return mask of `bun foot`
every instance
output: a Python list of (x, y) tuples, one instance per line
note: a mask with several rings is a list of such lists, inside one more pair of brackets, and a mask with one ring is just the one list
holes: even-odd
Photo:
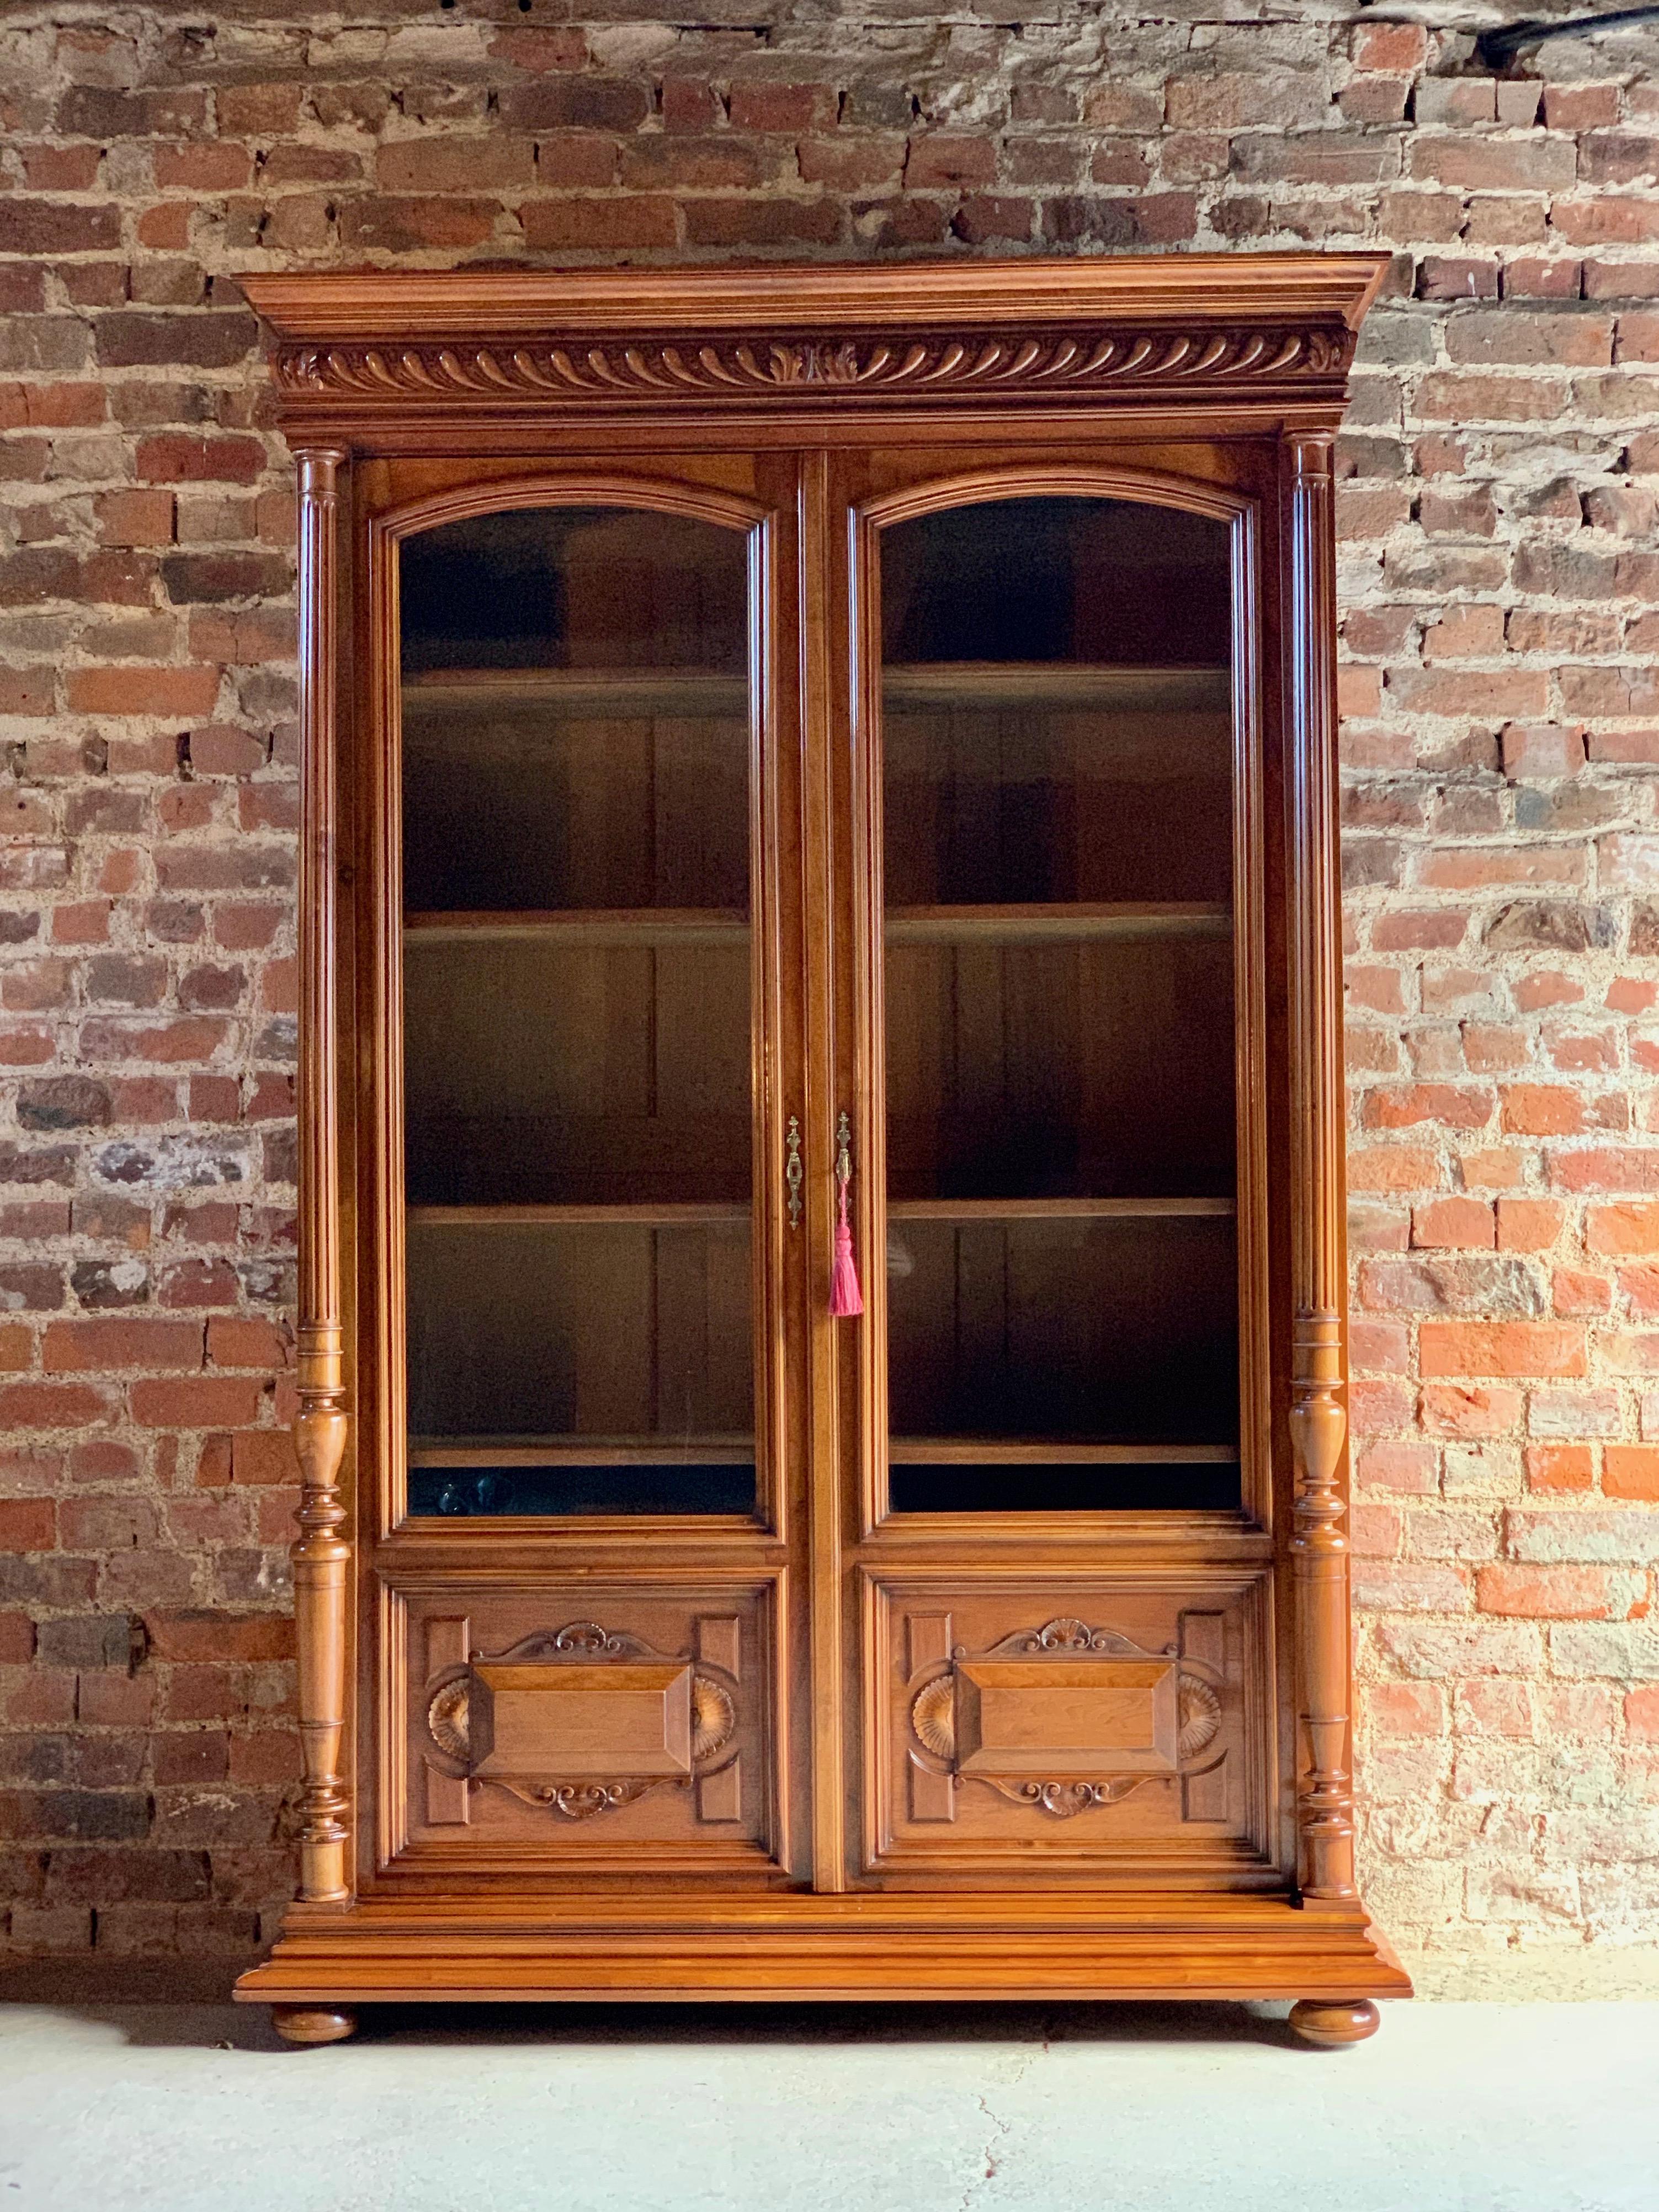
[(1380, 2022), (1377, 2007), (1369, 2000), (1338, 2001), (1306, 1999), (1296, 2002), (1289, 2014), (1289, 2026), (1303, 2040), (1316, 2047), (1334, 2049), (1363, 2041), (1376, 2033)]
[(343, 2008), (278, 2004), (272, 2008), (271, 2022), (277, 2035), (289, 2043), (301, 2046), (326, 2045), (349, 2039), (356, 2032), (358, 2021), (356, 2011)]

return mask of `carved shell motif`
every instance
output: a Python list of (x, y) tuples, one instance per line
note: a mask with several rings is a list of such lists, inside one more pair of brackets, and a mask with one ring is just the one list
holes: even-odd
[(917, 1693), (911, 1705), (911, 1723), (915, 1734), (926, 1750), (942, 1760), (954, 1761), (956, 1746), (955, 1680), (949, 1672), (927, 1683)]
[(1184, 1764), (1208, 1747), (1220, 1729), (1222, 1717), (1221, 1701), (1213, 1687), (1197, 1675), (1183, 1671), (1180, 1680), (1178, 1711), (1179, 1730), (1177, 1741), (1179, 1759)]
[(693, 1762), (701, 1763), (713, 1757), (727, 1745), (736, 1728), (736, 1709), (732, 1697), (721, 1685), (710, 1676), (700, 1672), (694, 1674), (691, 1688), (692, 1750)]
[(429, 1700), (427, 1717), (428, 1730), (438, 1748), (459, 1762), (466, 1763), (470, 1758), (470, 1678), (465, 1675), (442, 1685)]

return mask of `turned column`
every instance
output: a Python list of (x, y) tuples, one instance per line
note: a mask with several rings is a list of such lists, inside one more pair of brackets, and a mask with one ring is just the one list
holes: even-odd
[(1291, 1542), (1296, 1612), (1297, 1880), (1304, 1899), (1341, 1900), (1355, 1896), (1351, 1747), (1351, 1677), (1345, 1383), (1344, 1096), (1340, 987), (1340, 892), (1336, 826), (1334, 529), (1331, 432), (1288, 436), (1290, 611), (1288, 684), (1292, 1304), (1290, 1423), (1295, 1484)]
[(310, 1903), (347, 1898), (348, 1795), (342, 1762), (344, 1735), (349, 1550), (338, 1480), (348, 1435), (343, 1350), (338, 1213), (336, 906), (337, 524), (340, 451), (324, 448), (299, 453), (299, 630), (301, 820), (300, 848), (299, 1245), (298, 1410), (294, 1430), (301, 1486), (293, 1559), (302, 1762), (301, 1899)]

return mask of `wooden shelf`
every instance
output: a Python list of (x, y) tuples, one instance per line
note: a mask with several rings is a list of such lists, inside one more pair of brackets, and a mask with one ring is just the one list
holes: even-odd
[(959, 1223), (1007, 1221), (1045, 1221), (1083, 1218), (1233, 1218), (1237, 1201), (1231, 1196), (936, 1199), (888, 1201), (889, 1221), (934, 1221)]
[(568, 909), (533, 911), (417, 911), (404, 915), (405, 938), (410, 943), (494, 943), (514, 941), (579, 945), (585, 948), (650, 945), (732, 945), (745, 941), (749, 933), (748, 917), (738, 908)]
[(401, 689), (405, 720), (487, 710), (493, 715), (555, 713), (566, 719), (682, 716), (746, 715), (750, 690), (746, 676), (697, 668), (594, 667), (448, 670), (426, 672), (405, 679)]
[[(1225, 666), (1156, 667), (1079, 663), (941, 662), (890, 665), (882, 672), (883, 700), (890, 708), (910, 709), (1033, 708), (1137, 713), (1229, 712), (1231, 702), (1231, 672)], [(556, 711), (565, 716), (732, 715), (747, 713), (750, 688), (746, 676), (700, 668), (592, 667), (453, 669), (420, 672), (403, 681), (404, 714), (421, 717), (486, 709), (494, 714)]]
[(993, 708), (1010, 707), (1108, 710), (1121, 713), (1229, 711), (1231, 704), (1231, 672), (1224, 666), (1139, 667), (1079, 663), (943, 662), (890, 665), (883, 671), (883, 696), (887, 707), (915, 709)]
[(405, 1209), (408, 1225), (422, 1227), (624, 1226), (647, 1228), (692, 1227), (749, 1222), (752, 1208), (746, 1203), (648, 1203), (412, 1206)]
[[(415, 1205), (406, 1208), (406, 1222), (418, 1227), (612, 1226), (680, 1227), (745, 1223), (751, 1218), (752, 1206), (744, 1202)], [(1232, 1218), (1237, 1201), (1225, 1196), (1106, 1198), (958, 1198), (888, 1201), (887, 1218), (893, 1222), (975, 1223), (1182, 1218)]]
[[(408, 1455), (410, 1467), (446, 1468), (748, 1464), (756, 1457), (754, 1438), (725, 1432), (700, 1437), (600, 1435), (592, 1436), (410, 1437)], [(1012, 1464), (1055, 1465), (1237, 1464), (1240, 1455), (1231, 1444), (1053, 1441), (1027, 1438), (893, 1437), (887, 1454), (890, 1464)]]
[[(1186, 902), (1096, 903), (1071, 902), (1036, 904), (890, 907), (884, 931), (889, 944), (927, 944), (1073, 942), (1173, 936), (1227, 937), (1231, 932), (1231, 911), (1224, 903)], [(405, 939), (411, 944), (523, 941), (595, 947), (742, 944), (749, 937), (749, 919), (739, 908), (665, 908), (414, 911), (404, 915)]]
[(885, 919), (885, 938), (890, 944), (1031, 943), (1182, 936), (1226, 937), (1231, 933), (1231, 912), (1224, 903), (1183, 902), (1097, 903), (1073, 902), (1036, 904), (889, 907)]
[(740, 1465), (753, 1463), (756, 1448), (753, 1437), (723, 1432), (705, 1437), (595, 1436), (410, 1437), (407, 1460), (411, 1467), (449, 1468), (597, 1466)]
[(1240, 1451), (1232, 1444), (1066, 1441), (1060, 1440), (906, 1437), (890, 1438), (887, 1455), (890, 1464), (951, 1464), (971, 1465), (1029, 1463), (1033, 1465), (1237, 1464)]

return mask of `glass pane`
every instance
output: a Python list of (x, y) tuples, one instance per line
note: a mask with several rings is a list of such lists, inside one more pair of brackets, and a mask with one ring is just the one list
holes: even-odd
[(954, 509), (888, 529), (882, 544), (890, 1500), (896, 1510), (1020, 1510), (1234, 1506), (1238, 1503), (1233, 999), (1230, 543), (1224, 524), (1124, 501), (1013, 500)]
[(495, 514), (421, 534), (402, 548), (405, 1100), (410, 1509), (415, 1514), (751, 1511), (756, 1494), (750, 1297), (751, 1090), (747, 551), (742, 537), (713, 526), (638, 511), (540, 508)]

